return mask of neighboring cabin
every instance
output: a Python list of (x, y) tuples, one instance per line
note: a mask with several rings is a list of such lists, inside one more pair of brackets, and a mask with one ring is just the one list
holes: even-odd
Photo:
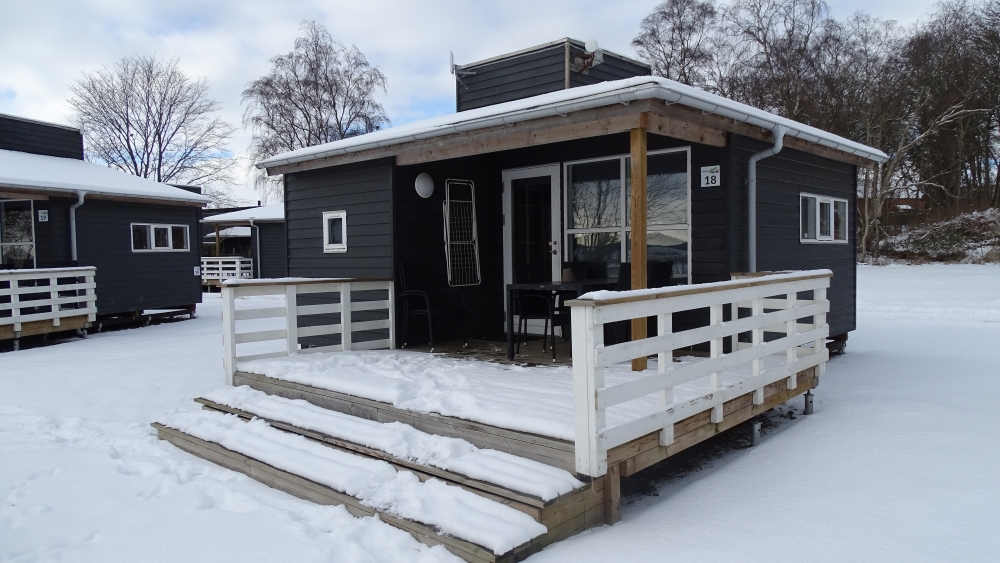
[[(208, 251), (202, 261), (205, 282), (223, 279), (228, 277), (279, 278), (287, 276), (287, 258), (284, 213), (284, 205), (279, 203), (265, 206), (252, 207), (210, 216), (202, 220), (207, 232), (204, 242)], [(210, 277), (214, 272), (213, 268), (232, 263), (233, 258), (243, 258), (250, 261), (241, 269), (245, 276), (233, 276)], [(229, 273), (242, 271), (238, 269)]]
[[(605, 51), (600, 63), (579, 58), (581, 42), (567, 39), (455, 68), (458, 113), (273, 156), (257, 165), (284, 177), (289, 277), (396, 278), (399, 264), (416, 263), (435, 287), (461, 287), (467, 301), (471, 335), (494, 335), (504, 331), (505, 289), (517, 268), (532, 267), (545, 279), (558, 281), (564, 268), (575, 262), (599, 263), (615, 278), (620, 264), (631, 259), (631, 157), (647, 160), (647, 230), (639, 261), (672, 261), (674, 284), (726, 281), (736, 272), (830, 268), (835, 274), (828, 294), (832, 310), (827, 317), (833, 338), (842, 339), (855, 328), (855, 193), (857, 170), (886, 158), (880, 151), (766, 112), (649, 74), (648, 66)], [(446, 200), (462, 200), (476, 228), (467, 259), (449, 254), (443, 211)], [(784, 141), (780, 153), (762, 158), (757, 166), (757, 228), (750, 232), (749, 175), (751, 155), (773, 148), (777, 140)], [(419, 195), (413, 186), (421, 173), (433, 179), (433, 192)], [(446, 338), (457, 338), (462, 327), (454, 323), (442, 329)], [(473, 183), (474, 189), (463, 191), (454, 179)]]
[[(0, 248), (2, 252), (0, 288), (5, 277), (24, 279), (31, 271), (88, 266), (96, 268), (96, 315), (101, 316), (135, 316), (149, 310), (180, 309), (192, 311), (201, 298), (199, 278), (200, 246), (197, 241), (202, 208), (209, 200), (201, 194), (141, 178), (83, 160), (83, 139), (79, 129), (0, 114)], [(10, 299), (0, 298), (0, 324), (11, 317)]]

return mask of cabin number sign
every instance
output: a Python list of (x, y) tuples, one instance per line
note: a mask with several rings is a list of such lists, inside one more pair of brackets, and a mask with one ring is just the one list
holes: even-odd
[(720, 185), (720, 165), (711, 166), (701, 167), (701, 178), (700, 187), (712, 187)]

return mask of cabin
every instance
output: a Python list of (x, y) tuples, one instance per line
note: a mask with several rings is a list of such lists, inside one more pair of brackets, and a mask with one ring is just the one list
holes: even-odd
[[(858, 170), (886, 158), (879, 150), (685, 85), (649, 75), (649, 66), (607, 51), (587, 53), (580, 41), (566, 39), (454, 68), (458, 113), (277, 155), (257, 164), (271, 175), (284, 175), (289, 276), (394, 279), (403, 264), (422, 264), (423, 283), (434, 288), (457, 288), (464, 294), (469, 334), (489, 338), (506, 331), (506, 287), (527, 269), (532, 280), (561, 281), (564, 272), (585, 263), (601, 272), (590, 276), (617, 280), (620, 264), (631, 264), (633, 288), (646, 286), (635, 268), (672, 263), (669, 285), (720, 282), (736, 272), (832, 269), (830, 328), (833, 341), (842, 342), (855, 327), (855, 196)], [(461, 322), (442, 322), (437, 340), (461, 338)], [(448, 223), (471, 225), (467, 244), (459, 245)], [(419, 322), (410, 341), (427, 341)], [(644, 236), (632, 238), (632, 229), (641, 224)], [(328, 244), (333, 229), (342, 244)]]
[(204, 236), (205, 251), (202, 260), (202, 284), (207, 287), (217, 287), (226, 279), (279, 278), (287, 276), (286, 242), (284, 212), (284, 205), (280, 203), (249, 208), (213, 215), (202, 219), (202, 225), (213, 230)]
[(201, 302), (199, 224), (202, 207), (210, 200), (192, 190), (181, 189), (84, 161), (83, 140), (79, 129), (0, 114), (0, 319), (0, 340), (60, 331), (79, 330), (123, 320), (148, 319), (148, 315), (193, 315), (197, 303)]
[[(287, 278), (228, 280), (222, 287), (223, 363), (227, 387), (195, 399), (204, 409), (154, 422), (158, 436), (190, 452), (317, 504), (343, 504), (353, 515), (370, 515), (471, 562), (520, 561), (559, 540), (621, 518), (621, 481), (724, 431), (747, 428), (752, 446), (761, 440), (759, 416), (800, 396), (807, 416), (831, 351), (855, 326), (855, 195), (858, 169), (887, 158), (875, 149), (649, 73), (649, 67), (588, 43), (565, 39), (454, 68), (457, 113), (273, 156), (257, 165), (284, 178)], [(423, 499), (401, 510), (388, 487), (377, 494), (345, 486), (344, 474), (370, 466), (373, 488), (408, 471), (407, 497)], [(401, 444), (425, 435), (478, 459), (418, 459)], [(437, 506), (448, 501), (449, 521), (410, 506)], [(496, 526), (452, 526), (467, 521), (487, 521)], [(293, 449), (287, 433), (308, 437)], [(227, 426), (225, 441), (207, 427)], [(540, 348), (524, 334), (542, 336)], [(241, 421), (264, 420), (252, 430)]]

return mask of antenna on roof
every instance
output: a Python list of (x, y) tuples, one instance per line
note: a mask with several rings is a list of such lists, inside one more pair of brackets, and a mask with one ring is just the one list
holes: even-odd
[(461, 77), (475, 75), (477, 72), (462, 70), (454, 62), (454, 55), (452, 51), (449, 51), (449, 68), (450, 72), (457, 82), (467, 89), (469, 88), (461, 79)]

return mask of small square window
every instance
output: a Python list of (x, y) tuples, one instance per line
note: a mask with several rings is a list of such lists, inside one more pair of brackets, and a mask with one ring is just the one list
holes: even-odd
[(171, 226), (171, 246), (173, 250), (184, 250), (188, 249), (187, 230), (187, 226)]
[(800, 238), (803, 240), (817, 240), (817, 198), (809, 196), (801, 196), (801, 231)]
[(170, 249), (169, 227), (153, 226), (153, 249)]
[(323, 230), (324, 252), (333, 253), (342, 253), (347, 251), (347, 238), (346, 211), (332, 211), (323, 213)]
[(848, 199), (834, 198), (810, 194), (800, 194), (800, 242), (848, 242)]
[(841, 241), (847, 241), (847, 202), (843, 201), (835, 200), (834, 205), (834, 240)]
[(142, 225), (136, 224), (132, 226), (132, 246), (133, 250), (150, 250), (150, 225)]

